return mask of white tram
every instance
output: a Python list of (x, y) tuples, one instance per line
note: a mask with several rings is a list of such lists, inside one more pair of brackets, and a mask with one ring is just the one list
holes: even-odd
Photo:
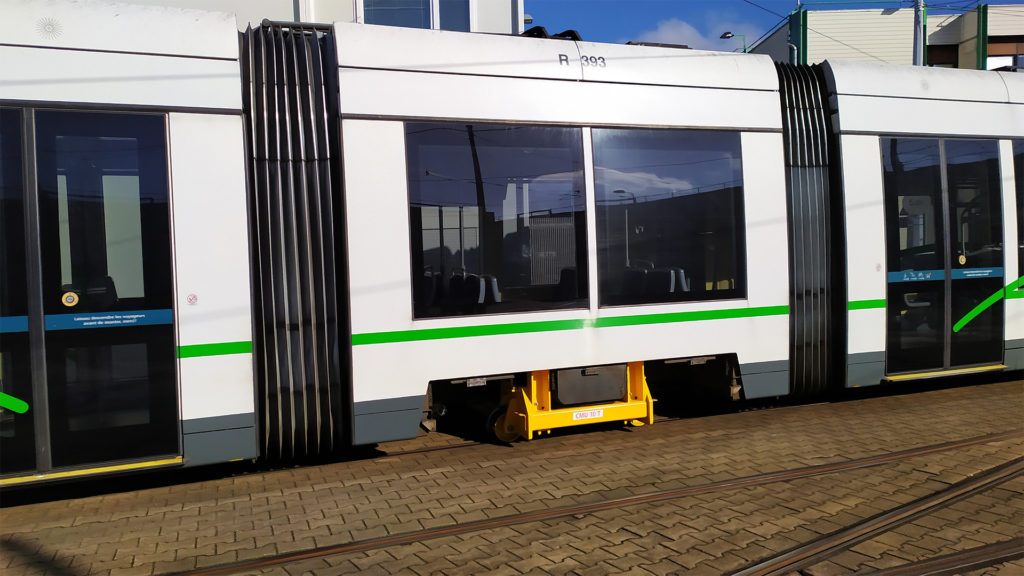
[(720, 367), (716, 391), (729, 398), (816, 397), (847, 387), (954, 374), (1024, 369), (1023, 251), (1024, 77), (1011, 74), (831, 62), (815, 67), (778, 67), (764, 56), (343, 24), (331, 26), (270, 23), (239, 36), (231, 15), (94, 2), (13, 2), (0, 3), (0, 335), (0, 486), (90, 474), (257, 458), (292, 459), (415, 435), (423, 417), (480, 418), (501, 439), (529, 438), (555, 427), (602, 421), (652, 422), (650, 382), (686, 401), (700, 366)]

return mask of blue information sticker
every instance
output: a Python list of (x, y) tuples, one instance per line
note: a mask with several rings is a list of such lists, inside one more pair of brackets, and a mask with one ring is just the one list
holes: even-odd
[(148, 310), (65, 314), (45, 315), (45, 326), (47, 330), (90, 329), (95, 328), (125, 327), (169, 324), (173, 323), (173, 313), (171, 309), (160, 309), (156, 310)]
[(890, 272), (886, 275), (888, 283), (929, 281), (942, 280), (946, 277), (943, 270), (904, 270), (906, 271)]
[(6, 317), (0, 317), (0, 333), (7, 333), (28, 332), (28, 321), (27, 316), (10, 316)]
[(976, 268), (958, 269), (952, 271), (952, 279), (958, 279), (984, 278), (997, 277), (1003, 277), (1004, 273), (1002, 267), (994, 267), (992, 268)]

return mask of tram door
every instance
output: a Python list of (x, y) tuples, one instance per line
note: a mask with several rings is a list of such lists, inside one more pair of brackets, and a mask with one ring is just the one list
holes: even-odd
[[(10, 202), (28, 216), (24, 221), (39, 224), (19, 227), (22, 238), (10, 238), (5, 213), (5, 260), (0, 261), (6, 284), (18, 284), (0, 299), (14, 304), (9, 317), (25, 317), (18, 325), (6, 321), (0, 374), (5, 392), (29, 404), (29, 410), (4, 422), (1, 472), (56, 469), (180, 454), (176, 384), (165, 118), (160, 115), (6, 109), (4, 113), (4, 166), (2, 179), (4, 200), (21, 196), (21, 202)], [(32, 168), (27, 178), (14, 169), (9, 133), (26, 126), (34, 133), (34, 148), (18, 150)]]
[(1002, 362), (1004, 331), (1003, 299), (989, 300), (1004, 288), (1002, 213), (997, 142), (992, 140), (948, 140), (913, 138), (883, 138), (881, 142), (884, 174), (887, 260), (887, 374), (893, 374), (995, 364)]

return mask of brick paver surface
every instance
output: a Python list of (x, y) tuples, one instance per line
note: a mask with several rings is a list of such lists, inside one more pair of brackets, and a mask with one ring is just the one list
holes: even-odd
[[(0, 567), (4, 574), (157, 574), (181, 571), (418, 530), (592, 502), (873, 455), (1020, 428), (1024, 422), (1024, 385), (1009, 383), (665, 422), (649, 427), (559, 435), (509, 447), (486, 445), (268, 472), (146, 490), (0, 509)], [(1024, 439), (1014, 438), (857, 470), (480, 531), (399, 546), (272, 567), (265, 573), (546, 574), (722, 574), (928, 494), (1023, 454)], [(861, 567), (882, 567), (1019, 536), (1024, 532), (1020, 479), (898, 528), (811, 568), (813, 574), (850, 573)], [(387, 452), (452, 439), (435, 437), (381, 447)], [(997, 569), (1010, 574), (1019, 566), (1012, 563)]]

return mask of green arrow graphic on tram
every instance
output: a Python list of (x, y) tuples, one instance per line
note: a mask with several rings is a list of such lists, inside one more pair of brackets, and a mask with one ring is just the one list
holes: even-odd
[(965, 326), (980, 314), (1004, 297), (1011, 298), (1024, 297), (1024, 293), (1013, 292), (1024, 287), (1024, 275), (1015, 281), (990, 296), (979, 304), (953, 325), (953, 332), (958, 332)]
[(27, 412), (29, 405), (24, 401), (13, 396), (0, 392), (0, 408), (4, 408), (20, 414)]

